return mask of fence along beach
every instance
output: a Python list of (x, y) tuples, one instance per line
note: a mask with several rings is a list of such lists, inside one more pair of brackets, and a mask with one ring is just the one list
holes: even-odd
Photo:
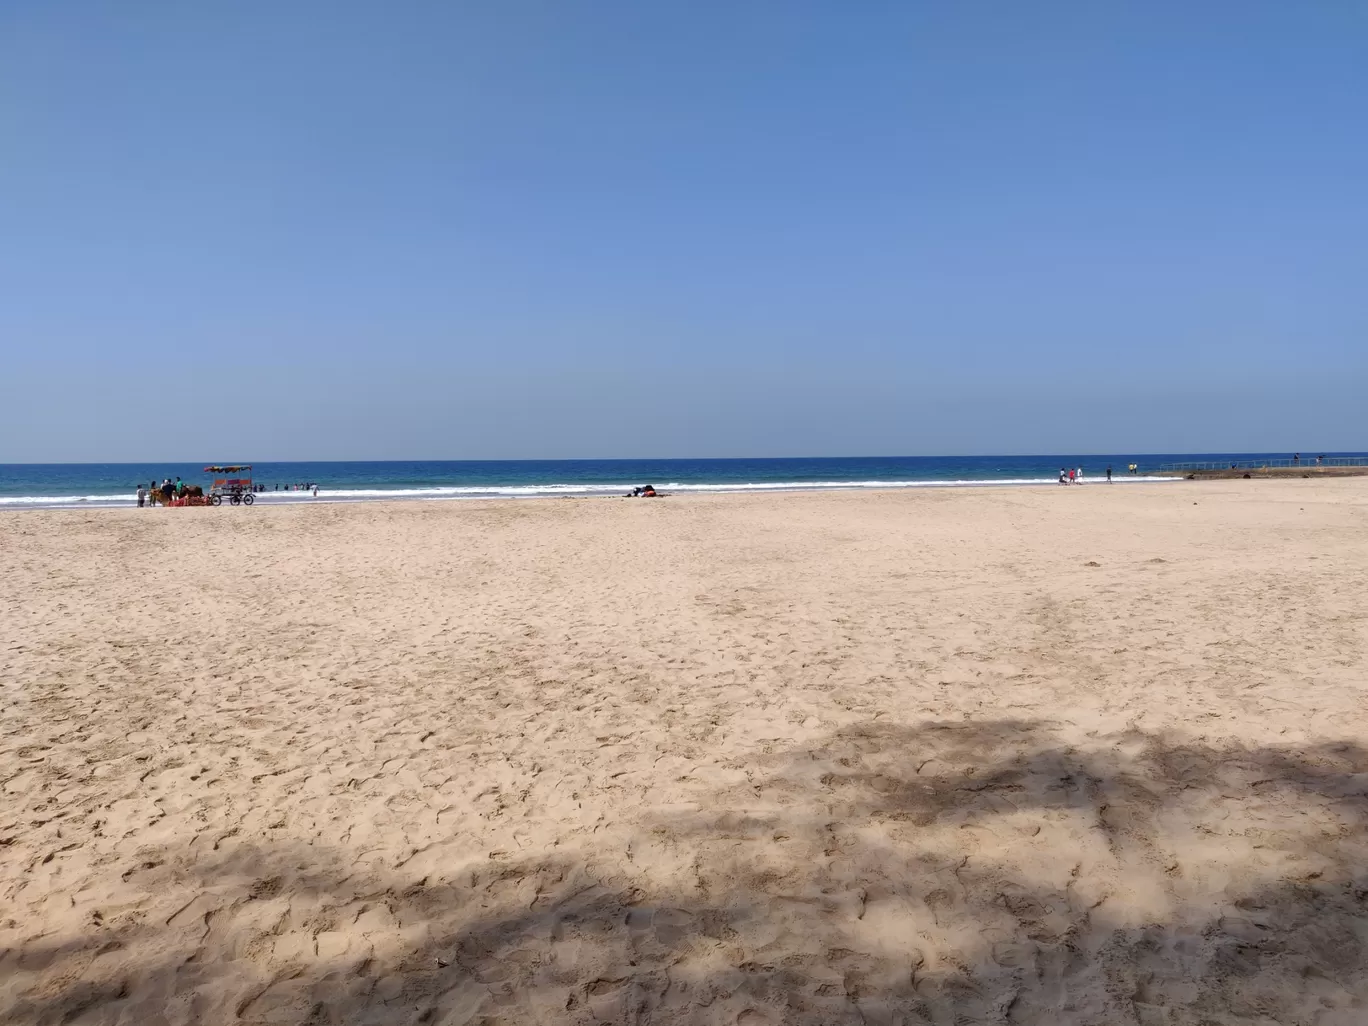
[(1313, 458), (1247, 459), (1229, 461), (1219, 460), (1181, 461), (1160, 464), (1157, 470), (1148, 472), (1147, 476), (1162, 477), (1185, 477), (1190, 479), (1272, 478), (1350, 477), (1368, 475), (1368, 456), (1318, 456)]

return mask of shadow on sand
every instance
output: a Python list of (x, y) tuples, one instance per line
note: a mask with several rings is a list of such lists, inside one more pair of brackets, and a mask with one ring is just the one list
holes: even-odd
[[(171, 849), (145, 858), (147, 907), (91, 921), (86, 936), (36, 940), (0, 956), (0, 1019), (7, 1023), (416, 1023), (509, 1026), (528, 1023), (957, 1024), (1368, 1023), (1368, 751), (1349, 743), (1294, 748), (1229, 746), (1135, 732), (1065, 746), (1048, 724), (1000, 720), (900, 728), (867, 724), (834, 733), (816, 744), (751, 761), (746, 785), (712, 792), (691, 811), (661, 813), (638, 824), (627, 851), (584, 847), (535, 858), (498, 856), (422, 876), (345, 850), (235, 838), (214, 851)], [(171, 914), (150, 914), (158, 895), (176, 895)]]

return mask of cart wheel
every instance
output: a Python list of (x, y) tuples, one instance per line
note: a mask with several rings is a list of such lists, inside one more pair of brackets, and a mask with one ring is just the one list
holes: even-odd
[(252, 505), (255, 500), (253, 494), (249, 492), (242, 496), (242, 502), (246, 505)]
[(238, 505), (241, 501), (241, 497), (237, 494), (233, 494), (230, 498), (230, 504), (234, 505)]
[(213, 506), (217, 506), (221, 505), (222, 499), (220, 495), (215, 494), (210, 497), (210, 501)]

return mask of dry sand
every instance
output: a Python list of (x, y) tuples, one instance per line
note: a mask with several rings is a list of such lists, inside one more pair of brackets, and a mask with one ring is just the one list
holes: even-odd
[(0, 1021), (7, 1023), (692, 1023), (1355, 1024), (1368, 1023), (1368, 714), (1363, 697), (1368, 626), (1368, 480), (1304, 480), (661, 499), (18, 513), (0, 515)]

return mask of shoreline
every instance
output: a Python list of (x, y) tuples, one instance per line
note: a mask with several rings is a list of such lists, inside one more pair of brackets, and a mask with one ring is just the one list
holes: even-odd
[[(6, 514), (124, 512), (150, 516), (159, 508), (168, 513), (188, 512), (190, 520), (210, 522), (215, 514), (246, 517), (259, 516), (268, 510), (299, 510), (308, 508), (392, 510), (456, 505), (487, 509), (553, 505), (569, 501), (599, 505), (615, 500), (630, 500), (633, 505), (707, 504), (719, 500), (848, 496), (869, 499), (895, 499), (903, 497), (1035, 493), (1043, 491), (1090, 492), (1109, 490), (1107, 480), (1087, 478), (1082, 485), (1061, 486), (1056, 482), (974, 482), (928, 486), (924, 483), (896, 485), (835, 487), (778, 487), (761, 490), (697, 490), (661, 493), (657, 498), (643, 499), (621, 494), (502, 496), (416, 496), (356, 498), (308, 497), (283, 501), (258, 500), (252, 507), (138, 507), (132, 502), (52, 505), (34, 504), (0, 505), (0, 525)], [(1286, 474), (1261, 476), (1215, 475), (1207, 478), (1143, 473), (1113, 480), (1112, 484), (1176, 485), (1204, 480), (1228, 485), (1265, 480), (1303, 481), (1319, 480), (1330, 486), (1368, 474), (1328, 474), (1318, 475)]]
[[(741, 484), (671, 484), (658, 486), (664, 499), (708, 495), (771, 495), (803, 493), (899, 493), (925, 490), (942, 491), (1060, 487), (1057, 479), (924, 480), (867, 482), (794, 482)], [(630, 498), (619, 485), (593, 486), (597, 491), (571, 486), (550, 485), (531, 494), (498, 494), (495, 489), (464, 488), (462, 494), (450, 494), (452, 489), (425, 489), (438, 494), (413, 494), (397, 488), (394, 495), (378, 494), (379, 490), (361, 496), (331, 495), (321, 488), (318, 497), (301, 493), (286, 499), (285, 493), (257, 493), (256, 506), (267, 507), (324, 504), (355, 504), (411, 502), (525, 501), (547, 499), (601, 499)], [(47, 509), (138, 509), (132, 496), (89, 496), (70, 500), (63, 497), (17, 496), (0, 499), (0, 511)], [(1116, 475), (1112, 484), (1137, 484), (1178, 479), (1165, 475)], [(1104, 476), (1087, 476), (1082, 485), (1108, 485)]]
[[(618, 496), (646, 483), (674, 493), (803, 491), (825, 489), (909, 489), (980, 488), (1056, 484), (1060, 467), (1084, 468), (1087, 483), (1100, 483), (1111, 465), (1115, 484), (1175, 476), (1155, 471), (1160, 467), (1217, 467), (1280, 464), (1282, 453), (1120, 454), (843, 457), (705, 458), (436, 461), (345, 461), (257, 463), (250, 475), (254, 483), (267, 489), (254, 495), (263, 504), (311, 502), (310, 491), (279, 490), (288, 483), (318, 483), (320, 501), (585, 496)], [(171, 462), (162, 464), (0, 464), (0, 509), (71, 506), (76, 508), (135, 507), (134, 494), (140, 482), (177, 478), (209, 489), (213, 476), (204, 474), (204, 464)], [(1368, 462), (1368, 453), (1330, 453), (1329, 460)], [(1138, 463), (1143, 469), (1137, 476), (1126, 473), (1127, 465)]]

